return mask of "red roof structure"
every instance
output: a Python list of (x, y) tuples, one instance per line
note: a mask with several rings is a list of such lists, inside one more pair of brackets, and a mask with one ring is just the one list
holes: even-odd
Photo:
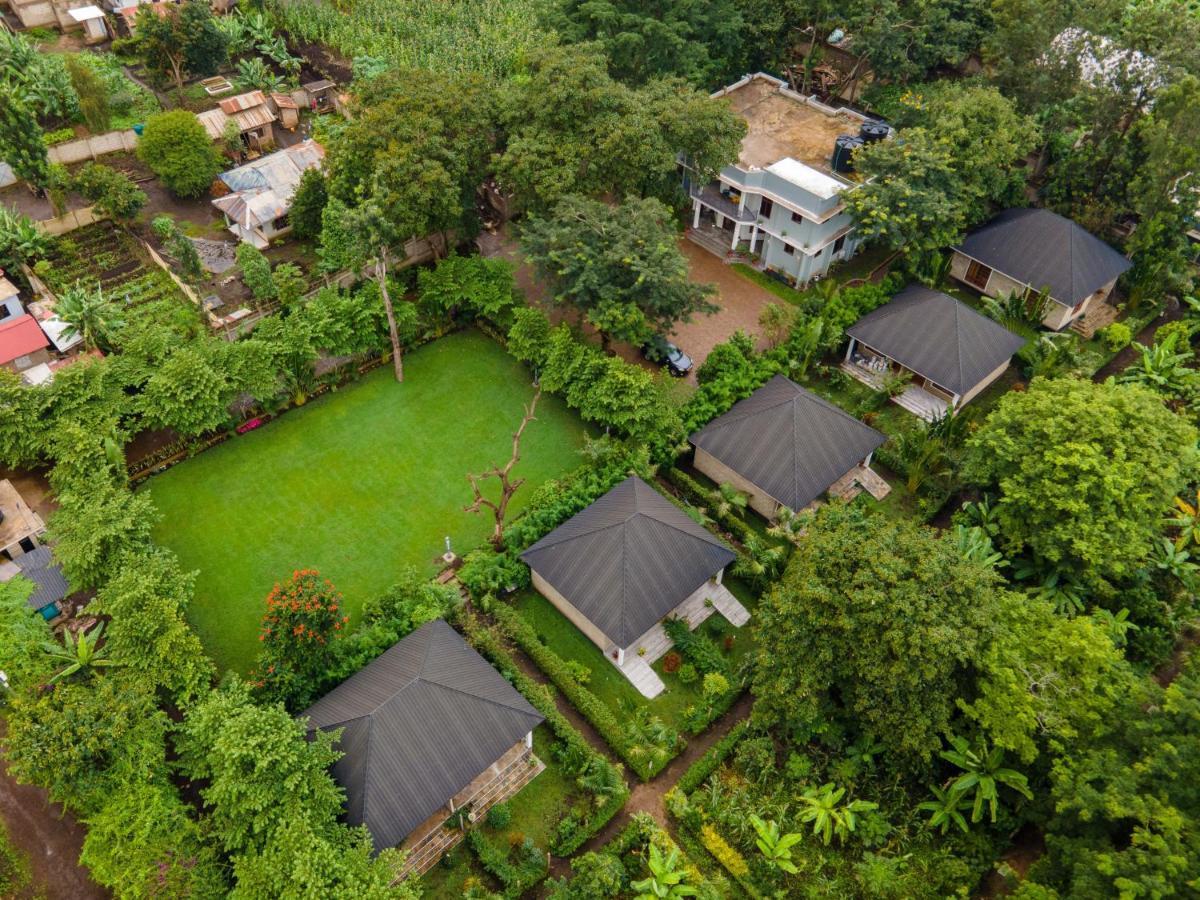
[(30, 354), (49, 346), (49, 342), (34, 318), (27, 313), (0, 323), (0, 365), (5, 365), (22, 356)]

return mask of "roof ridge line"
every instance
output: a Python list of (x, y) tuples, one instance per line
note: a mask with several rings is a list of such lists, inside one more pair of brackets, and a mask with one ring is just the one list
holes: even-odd
[(461, 695), (473, 698), (485, 703), (524, 714), (529, 714), (524, 710), (503, 702), (480, 696), (479, 694), (470, 692), (453, 686), (432, 678), (427, 678), (421, 677), (418, 680)]
[[(577, 539), (585, 536), (595, 534), (615, 527), (622, 526), (627, 522), (629, 517), (620, 521), (607, 525), (599, 526), (587, 531), (582, 531), (575, 534), (562, 537), (557, 540), (545, 544), (538, 549), (546, 549), (560, 545)], [(564, 522), (564, 525), (584, 511), (580, 510)], [(539, 544), (551, 535), (549, 534), (538, 542)], [(529, 552), (535, 548), (531, 547), (524, 553)]]

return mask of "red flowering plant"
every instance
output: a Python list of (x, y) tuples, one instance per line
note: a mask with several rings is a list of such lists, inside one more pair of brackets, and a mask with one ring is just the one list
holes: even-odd
[(348, 618), (343, 612), (342, 598), (331, 582), (314, 569), (294, 570), (289, 580), (276, 584), (266, 599), (266, 612), (262, 620), (259, 640), (261, 644), (257, 664), (252, 676), (259, 695), (265, 699), (281, 701), (292, 712), (300, 711), (310, 703), (329, 669), (334, 651), (333, 643), (346, 629)]

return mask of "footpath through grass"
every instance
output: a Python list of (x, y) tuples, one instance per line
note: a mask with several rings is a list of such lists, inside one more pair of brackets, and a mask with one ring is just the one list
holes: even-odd
[[(317, 567), (344, 594), (348, 613), (357, 620), (364, 600), (390, 587), (400, 566), (412, 564), (433, 575), (447, 535), (460, 556), (490, 535), (491, 517), (462, 511), (472, 498), (466, 475), (508, 461), (512, 435), (533, 392), (527, 372), (490, 338), (471, 330), (429, 344), (406, 357), (404, 383), (394, 382), (390, 366), (382, 367), (357, 382), (152, 478), (147, 487), (162, 516), (153, 537), (177, 553), (184, 568), (200, 570), (189, 618), (218, 666), (245, 671), (253, 661), (264, 599), (274, 583), (299, 567)], [(515, 498), (509, 514), (518, 511), (537, 485), (576, 466), (585, 431), (582, 423), (556, 398), (544, 394), (524, 436), (516, 475), (528, 479)]]

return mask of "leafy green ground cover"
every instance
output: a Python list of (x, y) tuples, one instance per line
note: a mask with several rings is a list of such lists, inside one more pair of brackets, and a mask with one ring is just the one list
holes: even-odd
[(3, 821), (0, 819), (0, 897), (19, 897), (28, 886), (30, 881), (29, 863), (21, 851), (12, 845)]
[[(512, 432), (533, 392), (523, 368), (492, 341), (474, 330), (444, 338), (407, 356), (405, 382), (395, 383), (387, 366), (350, 386), (151, 478), (147, 488), (162, 515), (154, 540), (176, 551), (185, 569), (199, 570), (190, 620), (219, 666), (245, 670), (252, 661), (264, 598), (275, 581), (298, 567), (316, 567), (342, 591), (351, 619), (357, 619), (363, 600), (389, 587), (399, 566), (418, 565), (432, 575), (446, 534), (460, 553), (482, 542), (490, 531), (490, 519), (463, 511), (472, 498), (466, 475), (508, 459)], [(526, 430), (517, 473), (528, 480), (514, 498), (512, 512), (519, 510), (536, 485), (575, 466), (585, 428), (556, 397), (542, 397), (535, 422)]]
[[(688, 708), (704, 703), (700, 679), (688, 684), (681, 680), (678, 673), (666, 673), (663, 658), (652, 666), (667, 687), (664, 692), (652, 700), (645, 699), (589, 639), (543, 597), (531, 588), (523, 592), (514, 600), (513, 606), (521, 616), (533, 626), (545, 644), (563, 659), (580, 663), (591, 672), (586, 686), (621, 717), (641, 708), (659, 718), (668, 726), (686, 733), (685, 721)], [(734, 628), (717, 612), (699, 628), (720, 645), (726, 635), (733, 636), (733, 645), (725, 656), (734, 670), (754, 648), (750, 627)], [(735, 578), (726, 578), (726, 585), (752, 613), (756, 602), (753, 591)]]

